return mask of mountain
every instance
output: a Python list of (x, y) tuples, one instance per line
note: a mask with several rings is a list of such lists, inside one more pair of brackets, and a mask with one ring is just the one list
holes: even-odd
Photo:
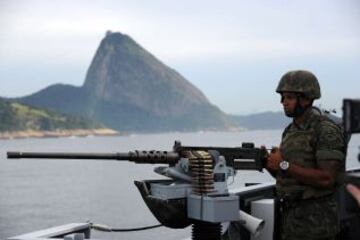
[(283, 112), (264, 112), (262, 113), (252, 114), (243, 116), (235, 115), (229, 115), (231, 118), (233, 122), (237, 127), (251, 130), (260, 129), (258, 130), (265, 129), (284, 129), (291, 121), (291, 119), (285, 116)]
[(229, 127), (231, 120), (218, 108), (210, 103), (202, 92), (174, 70), (164, 64), (125, 34), (108, 32), (101, 42), (87, 72), (84, 84), (80, 87), (61, 84), (52, 85), (32, 95), (17, 99), (17, 101), (31, 105), (42, 107), (65, 113), (75, 114), (96, 120), (111, 128), (121, 131), (141, 131), (145, 132), (152, 131), (187, 130), (210, 129), (224, 129)]
[(38, 131), (68, 130), (79, 129), (84, 129), (103, 128), (104, 126), (94, 121), (85, 119), (80, 117), (76, 117), (58, 113), (51, 111), (29, 106), (16, 102), (5, 100), (0, 98), (0, 132), (29, 131), (27, 130)]

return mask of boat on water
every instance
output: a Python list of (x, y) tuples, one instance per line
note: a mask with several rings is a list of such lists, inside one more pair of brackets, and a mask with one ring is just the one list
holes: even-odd
[[(249, 240), (257, 239), (262, 240), (274, 240), (278, 239), (279, 222), (276, 216), (276, 208), (274, 202), (275, 183), (263, 183), (259, 184), (253, 183), (247, 183), (245, 187), (231, 190), (231, 193), (238, 196), (238, 203), (241, 210), (251, 215), (253, 217), (246, 217), (245, 220), (248, 223), (242, 223), (239, 229), (239, 225), (223, 224), (226, 228), (223, 232), (222, 239), (226, 239), (230, 240), (234, 239)], [(92, 223), (86, 222), (82, 223), (72, 223), (32, 232), (8, 238), (8, 240), (47, 240), (55, 239), (74, 240), (91, 239), (92, 232), (94, 227)], [(338, 193), (338, 197), (340, 209), (341, 227), (341, 231), (338, 239), (345, 240), (354, 240), (360, 238), (360, 211), (355, 202), (347, 192), (343, 189), (339, 189)], [(360, 177), (360, 168), (355, 168), (347, 171), (348, 174), (352, 174)], [(121, 233), (112, 233), (117, 234), (119, 239), (122, 239)], [(255, 229), (265, 222), (261, 229)]]

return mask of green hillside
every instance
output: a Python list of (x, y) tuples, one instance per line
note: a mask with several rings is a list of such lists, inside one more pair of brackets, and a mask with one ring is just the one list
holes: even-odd
[(62, 114), (47, 110), (23, 104), (11, 101), (0, 99), (0, 132), (10, 131), (24, 131), (28, 130), (43, 131), (47, 131), (67, 129), (67, 130), (76, 129), (82, 129), (103, 128), (104, 126), (96, 122), (79, 117)]

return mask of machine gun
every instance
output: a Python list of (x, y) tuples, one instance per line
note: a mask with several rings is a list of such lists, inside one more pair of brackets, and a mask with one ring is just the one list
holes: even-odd
[(141, 151), (137, 150), (126, 153), (114, 153), (110, 154), (106, 153), (55, 153), (33, 152), (7, 152), (7, 158), (12, 159), (30, 158), (39, 159), (81, 159), (110, 160), (129, 161), (140, 164), (142, 163), (149, 164), (168, 164), (171, 166), (178, 162), (186, 155), (185, 152), (194, 151), (214, 151), (225, 158), (227, 166), (234, 168), (236, 170), (255, 170), (262, 171), (265, 161), (265, 156), (267, 153), (266, 149), (259, 148), (255, 148), (253, 143), (242, 143), (242, 147), (218, 147), (196, 146), (182, 146), (180, 141), (176, 141), (173, 147), (173, 151), (157, 151), (153, 150), (149, 151)]
[[(49, 153), (27, 152), (8, 152), (6, 156), (10, 159), (28, 158), (43, 159), (94, 159), (128, 161), (149, 164), (165, 164), (169, 166), (157, 166), (153, 171), (171, 179), (135, 181), (135, 184), (138, 188), (145, 202), (153, 214), (162, 225), (172, 228), (184, 228), (192, 224), (192, 235), (194, 240), (209, 239), (221, 239), (221, 222), (240, 220), (240, 215), (248, 217), (243, 212), (239, 214), (239, 201), (238, 196), (229, 193), (227, 181), (229, 177), (234, 176), (236, 170), (255, 170), (262, 171), (266, 160), (267, 150), (263, 148), (256, 148), (253, 143), (243, 143), (241, 147), (230, 148), (226, 147), (186, 146), (182, 146), (180, 142), (176, 141), (172, 151), (136, 151), (125, 153), (104, 154), (100, 153)], [(255, 233), (263, 225), (263, 221), (254, 219), (248, 220), (254, 222), (251, 228)]]

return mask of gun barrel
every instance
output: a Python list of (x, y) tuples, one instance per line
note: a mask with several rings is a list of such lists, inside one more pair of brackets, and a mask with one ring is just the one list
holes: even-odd
[(119, 160), (117, 154), (112, 154), (94, 153), (88, 154), (90, 153), (55, 153), (35, 152), (8, 152), (7, 154), (7, 158), (12, 159), (32, 158), (39, 159), (94, 159)]
[(179, 154), (175, 152), (161, 151), (133, 151), (135, 152), (121, 153), (59, 153), (32, 152), (7, 152), (7, 159), (20, 159), (24, 158), (41, 159), (73, 159), (102, 160), (124, 160), (131, 161), (137, 163), (163, 164), (171, 164), (175, 163), (180, 159)]

